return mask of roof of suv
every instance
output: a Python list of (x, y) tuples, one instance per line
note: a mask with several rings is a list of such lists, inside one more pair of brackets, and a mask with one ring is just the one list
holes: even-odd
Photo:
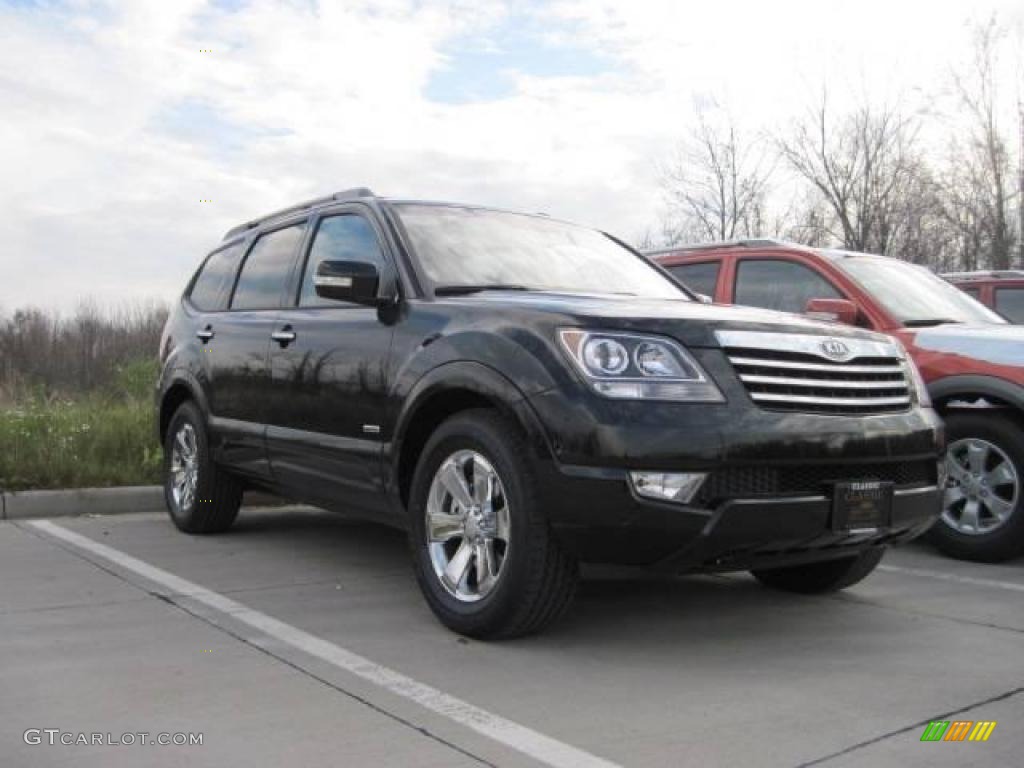
[(699, 244), (686, 244), (652, 250), (644, 252), (646, 256), (659, 260), (673, 256), (687, 257), (698, 256), (703, 252), (748, 248), (753, 249), (773, 249), (797, 251), (822, 257), (834, 261), (851, 258), (884, 260), (894, 258), (876, 254), (846, 250), (839, 248), (828, 248), (811, 246), (772, 238), (756, 238), (750, 239), (723, 241)]
[(366, 187), (355, 187), (324, 196), (304, 201), (256, 218), (231, 228), (224, 236), (223, 241), (229, 240), (251, 230), (271, 224), (295, 214), (342, 202), (373, 199), (378, 200), (386, 200), (392, 203), (413, 203), (420, 205), (457, 206), (461, 208), (500, 211), (521, 215), (534, 216), (557, 221), (546, 213), (518, 211), (482, 205), (431, 200), (383, 197)]
[[(682, 244), (651, 250), (644, 251), (645, 255), (653, 257), (702, 251), (738, 248), (785, 247), (796, 245), (784, 241), (768, 238), (751, 238), (707, 243), (687, 244)], [(806, 246), (795, 246), (802, 248)]]
[(1024, 280), (1024, 270), (998, 270), (986, 271), (980, 270), (978, 271), (952, 272), (942, 274), (942, 277), (951, 282), (982, 282), (1006, 280)]
[(257, 218), (234, 227), (225, 234), (224, 240), (230, 239), (247, 231), (284, 218), (292, 214), (343, 201), (376, 197), (370, 188), (360, 187), (343, 190), (326, 196), (308, 200)]

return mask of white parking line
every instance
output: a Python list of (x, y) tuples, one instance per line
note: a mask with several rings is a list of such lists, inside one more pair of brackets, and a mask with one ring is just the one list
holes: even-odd
[(922, 577), (977, 586), (990, 587), (1019, 592), (1024, 592), (1024, 584), (990, 579), (961, 576), (945, 572), (881, 564), (876, 568), (880, 571)]
[(343, 648), (182, 578), (46, 520), (29, 521), (29, 524), (41, 531), (137, 574), (175, 594), (186, 596), (248, 625), (271, 637), (366, 680), (547, 765), (562, 768), (618, 768), (615, 764), (473, 705)]

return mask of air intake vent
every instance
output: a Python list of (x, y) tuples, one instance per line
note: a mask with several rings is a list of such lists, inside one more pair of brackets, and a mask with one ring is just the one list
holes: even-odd
[(720, 331), (717, 336), (737, 374), (753, 401), (765, 409), (857, 415), (903, 411), (911, 406), (911, 395), (905, 367), (897, 347), (891, 343), (862, 339), (750, 332)]
[(901, 461), (884, 463), (813, 464), (781, 467), (752, 466), (730, 467), (712, 472), (700, 489), (696, 502), (705, 505), (728, 499), (786, 495), (818, 495), (826, 493), (833, 482), (853, 479), (891, 482), (899, 489), (910, 489), (937, 485), (937, 463), (933, 461)]

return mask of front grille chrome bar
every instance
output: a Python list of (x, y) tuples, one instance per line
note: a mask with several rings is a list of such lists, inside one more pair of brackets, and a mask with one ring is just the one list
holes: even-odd
[(739, 378), (746, 383), (790, 387), (825, 389), (829, 388), (836, 389), (878, 390), (895, 389), (907, 390), (905, 379), (862, 381), (852, 381), (821, 379), (808, 379), (774, 376), (746, 374), (740, 374)]
[(906, 369), (901, 365), (884, 366), (806, 363), (787, 360), (777, 360), (737, 356), (730, 356), (730, 361), (736, 366), (754, 366), (770, 368), (781, 368), (794, 370), (826, 372), (844, 374), (904, 374)]
[(875, 338), (821, 336), (740, 331), (719, 331), (716, 335), (736, 373), (752, 400), (766, 409), (856, 415), (902, 411), (912, 406), (912, 390), (902, 352), (898, 346), (887, 340)]
[(758, 402), (804, 404), (813, 405), (862, 407), (877, 407), (890, 408), (894, 406), (908, 407), (911, 402), (909, 396), (889, 397), (841, 398), (831, 397), (822, 397), (782, 394), (760, 393), (751, 393), (751, 398)]

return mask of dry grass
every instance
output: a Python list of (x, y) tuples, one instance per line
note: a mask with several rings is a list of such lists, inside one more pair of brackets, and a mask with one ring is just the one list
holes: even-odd
[(157, 375), (156, 351), (167, 309), (149, 306), (103, 313), (85, 306), (68, 318), (30, 308), (0, 319), (0, 488), (9, 490), (149, 484), (158, 481), (161, 451), (154, 434), (152, 389)]

